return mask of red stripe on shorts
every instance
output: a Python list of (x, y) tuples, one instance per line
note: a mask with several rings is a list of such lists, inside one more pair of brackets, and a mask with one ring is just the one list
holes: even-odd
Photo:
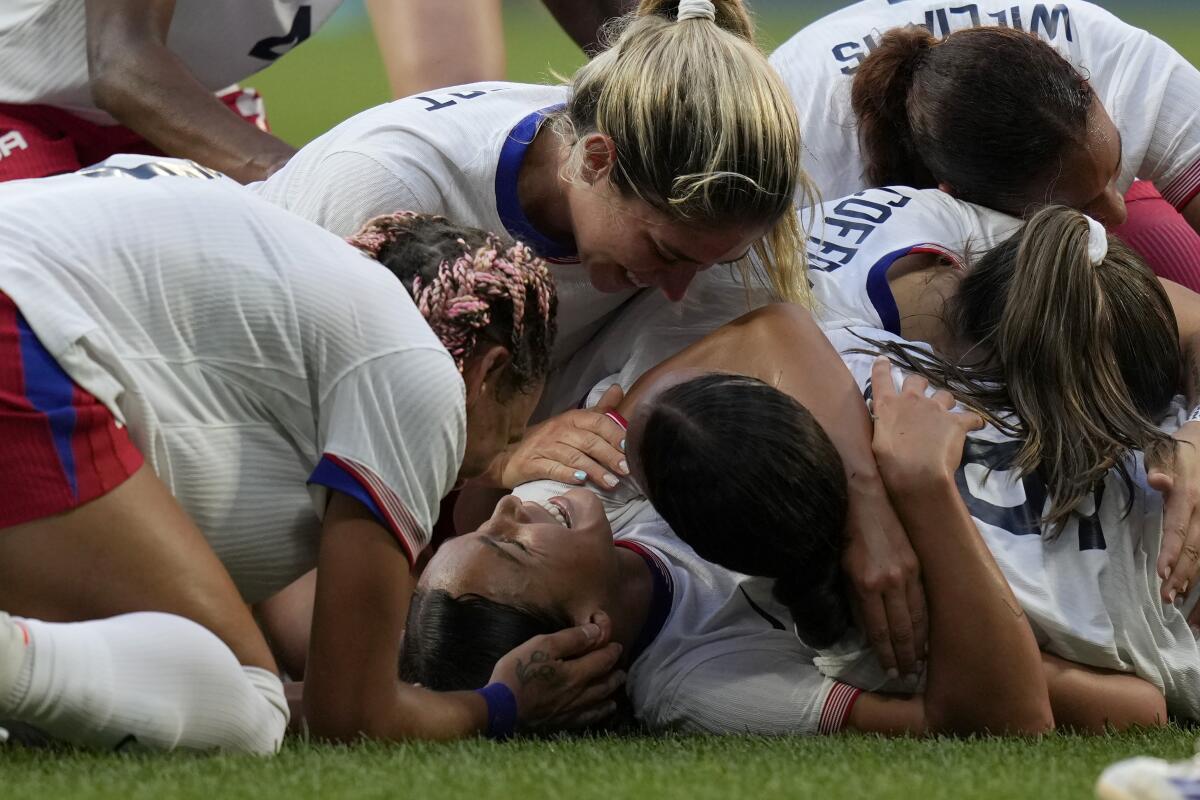
[(70, 431), (70, 454), (74, 463), (71, 475), (58, 448), (51, 420), (45, 409), (36, 408), (31, 398), (38, 395), (35, 372), (28, 371), (22, 346), (22, 323), (19, 310), (10, 298), (0, 293), (0, 479), (4, 500), (0, 505), (0, 529), (63, 513), (108, 493), (135, 472), (144, 461), (125, 430), (118, 427), (108, 408), (78, 385), (73, 385), (69, 405), (75, 421)]

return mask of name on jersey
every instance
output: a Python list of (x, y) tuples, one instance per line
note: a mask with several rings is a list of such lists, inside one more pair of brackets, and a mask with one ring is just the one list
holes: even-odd
[[(994, 12), (981, 12), (978, 4), (946, 3), (943, 7), (926, 10), (923, 21), (914, 21), (908, 25), (924, 27), (939, 38), (959, 29), (986, 26), (1010, 27), (1035, 34), (1046, 40), (1055, 40), (1062, 32), (1069, 43), (1075, 41), (1069, 10), (1064, 4), (1053, 5), (1038, 3), (1027, 21), (1024, 17), (1021, 7), (1016, 5)], [(882, 31), (874, 30), (857, 41), (843, 42), (832, 47), (834, 59), (845, 65), (839, 70), (846, 75), (853, 75), (866, 57), (877, 48)], [(898, 0), (894, 5), (908, 1)]]
[(863, 244), (875, 230), (892, 216), (895, 210), (905, 207), (912, 198), (893, 188), (875, 188), (861, 191), (841, 200), (823, 220), (824, 228), (822, 237), (809, 236), (807, 254), (810, 268), (828, 272), (849, 264)]

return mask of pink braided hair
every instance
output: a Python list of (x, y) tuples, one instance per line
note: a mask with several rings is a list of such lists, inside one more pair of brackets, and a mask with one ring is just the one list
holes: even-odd
[[(455, 259), (441, 261), (434, 277), (426, 283), (419, 274), (413, 279), (410, 292), (419, 310), (462, 371), (466, 360), (475, 349), (479, 334), (492, 323), (494, 302), (507, 299), (512, 305), (512, 329), (510, 349), (515, 351), (524, 331), (527, 295), (532, 292), (539, 318), (547, 330), (552, 330), (552, 312), (555, 296), (555, 286), (546, 263), (521, 242), (509, 244), (493, 233), (485, 233), (485, 245), (473, 250), (461, 236), (462, 254)], [(415, 220), (424, 219), (433, 222), (445, 222), (444, 218), (404, 211), (374, 218), (346, 241), (378, 260), (385, 248), (410, 232)]]

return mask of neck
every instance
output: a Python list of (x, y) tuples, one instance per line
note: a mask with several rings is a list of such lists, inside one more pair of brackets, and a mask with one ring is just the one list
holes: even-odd
[(565, 184), (559, 174), (569, 151), (551, 124), (543, 124), (539, 128), (533, 142), (527, 149), (518, 173), (517, 190), (522, 210), (529, 221), (544, 235), (552, 239), (565, 242), (574, 239)]
[(640, 554), (622, 547), (617, 549), (618, 577), (610, 593), (605, 611), (609, 614), (613, 624), (612, 639), (623, 646), (622, 661), (626, 666), (633, 646), (637, 643), (649, 616), (653, 597), (653, 580), (650, 566)]

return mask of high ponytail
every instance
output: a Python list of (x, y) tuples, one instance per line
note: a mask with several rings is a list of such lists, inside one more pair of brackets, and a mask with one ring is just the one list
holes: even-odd
[(913, 90), (914, 76), (937, 41), (925, 27), (913, 26), (888, 31), (882, 38), (879, 45), (861, 65), (856, 73), (851, 90), (851, 105), (857, 119), (860, 144), (866, 160), (865, 177), (873, 186), (902, 185), (928, 189), (937, 185), (937, 180), (924, 163), (916, 146), (909, 116), (909, 98)]
[(816, 193), (803, 170), (800, 125), (788, 90), (755, 43), (751, 20), (741, 0), (714, 0), (709, 10), (707, 0), (684, 0), (692, 16), (679, 20), (680, 0), (643, 0), (637, 11), (609, 27), (604, 37), (611, 45), (575, 73), (566, 109), (553, 118), (555, 129), (572, 150), (564, 168), (564, 177), (573, 180), (583, 171), (585, 137), (597, 132), (612, 139), (617, 160), (608, 178), (621, 195), (642, 200), (669, 219), (697, 226), (748, 224), (766, 226), (770, 233), (754, 248), (776, 294), (782, 299), (804, 302), (811, 296), (803, 262), (805, 249), (793, 202), (813, 206)]
[(1108, 237), (1107, 255), (1096, 265), (1089, 256), (1090, 225), (1083, 213), (1055, 205), (1041, 210), (1012, 237), (977, 260), (967, 273), (949, 306), (948, 323), (959, 339), (977, 345), (985, 360), (969, 366), (954, 365), (909, 345), (874, 342), (905, 369), (918, 372), (985, 415), (994, 424), (1022, 440), (1010, 467), (1023, 476), (1037, 472), (1045, 481), (1051, 502), (1046, 521), (1060, 526), (1111, 468), (1119, 468), (1128, 482), (1123, 459), (1133, 450), (1154, 450), (1170, 442), (1154, 423), (1166, 412), (1180, 384), (1182, 361), (1176, 319), (1164, 288), (1140, 258), (1117, 238)]
[(636, 416), (630, 432), (632, 463), (648, 499), (674, 532), (703, 558), (737, 572), (776, 579), (775, 597), (788, 607), (803, 638), (812, 646), (824, 646), (838, 639), (850, 622), (849, 606), (840, 577), (848, 503), (847, 485), (840, 457), (825, 432), (806, 409), (789, 396), (756, 379), (738, 375), (710, 374), (672, 386), (653, 398), (647, 411)]
[(1029, 207), (1044, 205), (1054, 193), (1054, 183), (1060, 178), (1062, 161), (1085, 142), (1095, 95), (1084, 77), (1055, 49), (1035, 35), (1018, 29), (989, 26), (959, 30), (938, 41), (919, 25), (886, 32), (879, 45), (858, 67), (851, 88), (852, 108), (857, 116), (866, 176), (874, 186), (905, 185), (930, 189), (946, 183), (957, 198), (1023, 217)]
[[(754, 24), (748, 11), (740, 0), (711, 0), (714, 16), (712, 21), (721, 29), (728, 31), (752, 44), (756, 44)], [(678, 20), (679, 14), (680, 0), (641, 0), (635, 12), (635, 16), (660, 16), (670, 20)]]

